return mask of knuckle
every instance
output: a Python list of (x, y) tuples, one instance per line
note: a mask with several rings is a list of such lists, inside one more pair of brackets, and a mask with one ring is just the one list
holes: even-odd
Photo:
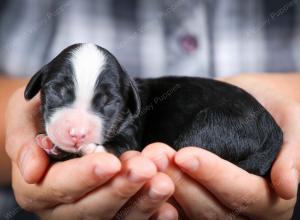
[(245, 213), (243, 212), (253, 206), (254, 203), (257, 202), (257, 196), (259, 191), (258, 190), (257, 191), (255, 186), (252, 187), (254, 188), (249, 188), (247, 193), (246, 193), (242, 196), (238, 198), (233, 199), (229, 201), (229, 206), (234, 212), (239, 213)]
[(16, 194), (15, 197), (15, 198), (17, 202), (21, 208), (27, 211), (32, 212), (36, 211), (37, 209), (35, 204), (38, 204), (36, 203), (38, 202), (33, 199), (26, 197)]
[(184, 173), (179, 170), (174, 170), (170, 175), (175, 185), (178, 186), (184, 185), (186, 181)]
[(126, 200), (132, 196), (133, 194), (131, 187), (127, 187), (123, 186), (125, 187), (116, 187), (114, 191), (115, 196), (120, 199), (122, 200)]
[(72, 203), (76, 201), (77, 200), (73, 197), (75, 196), (70, 195), (62, 190), (61, 189), (57, 189), (53, 187), (51, 190), (52, 192), (53, 197), (60, 202), (65, 203)]

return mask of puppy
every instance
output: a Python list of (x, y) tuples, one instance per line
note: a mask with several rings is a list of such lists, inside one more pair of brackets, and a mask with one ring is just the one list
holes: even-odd
[(64, 160), (74, 156), (79, 156), (93, 152), (106, 151), (119, 155), (128, 150), (141, 150), (148, 144), (155, 142), (164, 142), (177, 150), (186, 146), (197, 146), (208, 150), (252, 173), (263, 176), (267, 174), (279, 150), (283, 140), (283, 133), (272, 117), (253, 97), (243, 90), (232, 85), (210, 79), (190, 77), (167, 77), (148, 79), (131, 79), (111, 53), (105, 49), (93, 44), (75, 44), (65, 49), (61, 53), (34, 75), (28, 84), (24, 94), (26, 99), (30, 100), (40, 91), (43, 125), (46, 135), (39, 135), (37, 140), (48, 144), (45, 149), (53, 160)]

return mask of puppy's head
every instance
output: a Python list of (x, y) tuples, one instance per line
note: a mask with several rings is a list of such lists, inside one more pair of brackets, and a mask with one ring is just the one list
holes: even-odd
[(76, 153), (78, 149), (81, 145), (93, 143), (100, 144), (104, 143), (108, 137), (112, 137), (118, 130), (121, 125), (123, 120), (134, 117), (139, 114), (140, 108), (140, 102), (138, 93), (134, 83), (122, 68), (114, 56), (105, 49), (93, 44), (77, 44), (69, 47), (64, 50), (48, 64), (35, 74), (28, 84), (24, 94), (26, 99), (30, 100), (41, 90), (41, 108), (45, 130), (52, 142), (66, 152)]

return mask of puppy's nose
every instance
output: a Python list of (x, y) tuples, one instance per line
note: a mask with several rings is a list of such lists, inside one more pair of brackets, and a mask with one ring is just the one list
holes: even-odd
[(86, 137), (87, 133), (87, 130), (84, 128), (79, 129), (77, 128), (70, 128), (68, 133), (69, 133), (70, 136), (74, 144), (78, 144), (83, 142)]

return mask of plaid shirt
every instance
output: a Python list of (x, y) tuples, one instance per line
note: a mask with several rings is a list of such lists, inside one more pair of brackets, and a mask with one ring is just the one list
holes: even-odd
[(151, 77), (166, 75), (186, 75), (210, 77), (230, 75), (245, 72), (277, 72), (299, 71), (300, 67), (300, 33), (299, 0), (202, 0), (104, 0), (100, 1), (96, 0), (62, 0), (50, 1), (28, 0), (2, 0), (0, 11), (1, 16), (0, 25), (0, 72), (15, 75), (30, 76), (44, 64), (48, 62), (64, 48), (71, 44), (79, 42), (93, 42), (110, 50), (130, 74), (134, 76)]

